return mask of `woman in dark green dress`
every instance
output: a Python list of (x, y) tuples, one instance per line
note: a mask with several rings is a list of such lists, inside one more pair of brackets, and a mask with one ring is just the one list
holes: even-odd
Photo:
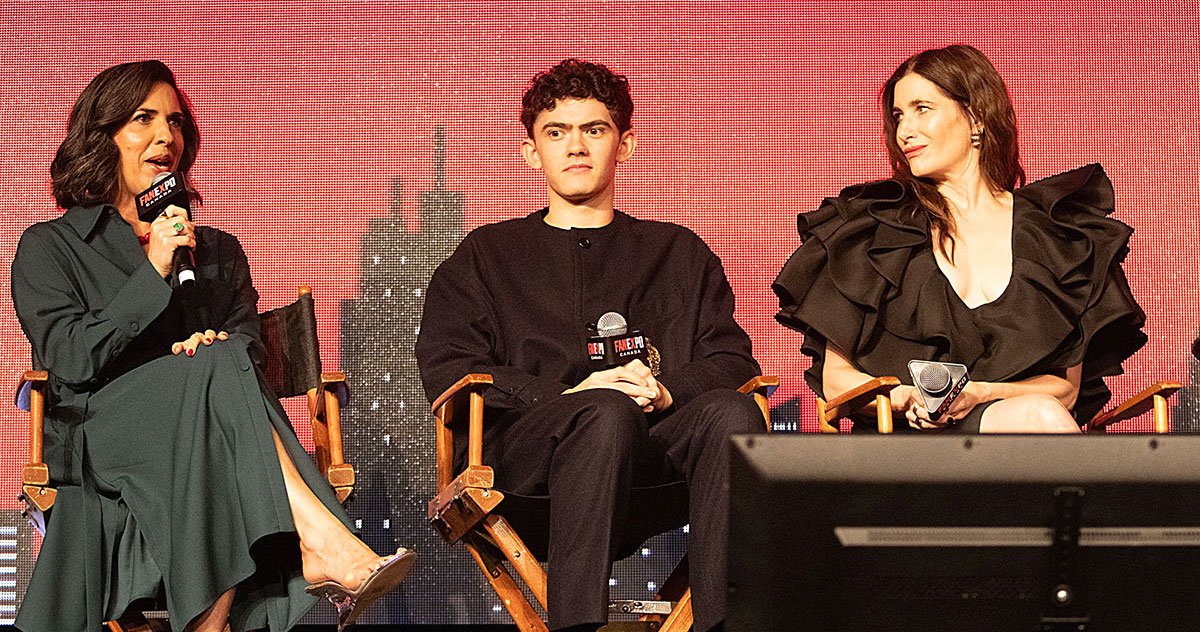
[[(400, 582), (414, 559), (409, 551), (380, 558), (348, 530), (349, 519), (303, 449), (256, 365), (263, 357), (255, 292), (245, 254), (233, 235), (193, 224), (183, 209), (173, 206), (149, 224), (138, 219), (134, 197), (165, 171), (187, 175), (196, 157), (200, 137), (188, 104), (165, 64), (148, 61), (109, 67), (90, 83), (73, 106), (66, 136), (51, 167), (55, 198), (66, 211), (61, 217), (30, 227), (23, 235), (12, 264), (12, 293), (18, 317), (33, 349), (35, 364), (50, 373), (51, 398), (45, 421), (46, 460), (59, 493), (29, 588), (15, 623), (25, 632), (93, 631), (148, 598), (165, 598), (173, 630), (287, 630), (314, 604), (319, 593), (341, 602), (342, 621), (352, 620), (365, 605)], [(171, 269), (176, 248), (193, 247), (197, 279), (191, 292), (181, 288)]]

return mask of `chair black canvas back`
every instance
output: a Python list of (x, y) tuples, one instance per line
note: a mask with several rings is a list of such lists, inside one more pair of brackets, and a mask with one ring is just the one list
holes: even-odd
[(305, 292), (292, 304), (260, 314), (263, 340), (266, 347), (266, 360), (264, 370), (269, 384), (281, 399), (304, 394), (310, 389), (320, 385), (321, 365), (313, 296)]

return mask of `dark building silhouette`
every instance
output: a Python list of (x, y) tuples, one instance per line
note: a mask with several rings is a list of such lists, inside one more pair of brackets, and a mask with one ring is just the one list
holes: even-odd
[(417, 337), (425, 290), (434, 269), (452, 252), (464, 235), (465, 193), (445, 188), (445, 128), (437, 127), (434, 138), (434, 183), (418, 197), (419, 227), (411, 233), (404, 216), (404, 184), (398, 177), (392, 180), (389, 216), (371, 219), (360, 241), (358, 298), (341, 302), (341, 365), (348, 377), (352, 397), (344, 414), (346, 459), (356, 466), (358, 483), (349, 510), (366, 542), (381, 553), (401, 545), (418, 551), (419, 559), (408, 582), (379, 607), (372, 608), (362, 623), (393, 623), (506, 622), (505, 613), (493, 613), (491, 591), (463, 548), (450, 549), (425, 522), (425, 505), (435, 493), (435, 446), (433, 421), (420, 381), (413, 350)]
[[(1179, 392), (1177, 396), (1177, 404), (1172, 408), (1173, 433), (1200, 434), (1200, 363), (1193, 354), (1189, 354), (1187, 359), (1188, 377), (1186, 385)], [(1200, 343), (1199, 338), (1196, 343)]]

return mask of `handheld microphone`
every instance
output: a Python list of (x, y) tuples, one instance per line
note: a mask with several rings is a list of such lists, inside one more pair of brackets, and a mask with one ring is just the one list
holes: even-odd
[[(145, 222), (152, 222), (169, 206), (174, 205), (184, 209), (190, 221), (190, 196), (184, 184), (183, 174), (176, 172), (164, 172), (157, 175), (150, 187), (136, 196), (136, 202), (139, 219)], [(173, 267), (181, 285), (194, 282), (196, 278), (192, 248), (180, 247), (175, 250)]]
[(914, 383), (929, 413), (930, 421), (936, 421), (943, 415), (969, 382), (966, 366), (961, 364), (916, 360), (909, 360), (908, 367)]
[(609, 368), (625, 364), (635, 359), (640, 359), (649, 366), (649, 348), (645, 337), (639, 330), (629, 328), (625, 318), (617, 312), (607, 312), (600, 317), (596, 324), (597, 335), (589, 337), (587, 347), (589, 358), (592, 363)]

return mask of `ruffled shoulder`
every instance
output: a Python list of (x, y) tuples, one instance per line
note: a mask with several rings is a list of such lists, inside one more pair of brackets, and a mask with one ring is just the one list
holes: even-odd
[(1068, 283), (1076, 272), (1093, 279), (1106, 270), (1114, 259), (1119, 263), (1127, 253), (1127, 243), (1133, 229), (1123, 223), (1108, 216), (1114, 212), (1115, 198), (1111, 182), (1099, 164), (1092, 164), (1032, 183), (1014, 192), (1014, 257), (1031, 254), (1034, 261), (1050, 269), (1055, 276)]
[(1074, 212), (1104, 217), (1112, 214), (1115, 206), (1115, 197), (1111, 181), (1100, 164), (1094, 163), (1030, 183), (1016, 191), (1038, 207), (1048, 211), (1057, 211), (1060, 215), (1069, 216)]
[[(922, 245), (928, 241), (928, 232), (921, 219), (914, 215), (915, 200), (901, 183), (893, 179), (859, 184), (844, 188), (837, 197), (826, 198), (818, 209), (797, 215), (797, 227), (802, 243), (779, 273), (773, 287), (781, 302), (781, 308), (801, 302), (819, 276), (828, 275), (831, 282), (845, 298), (864, 307), (876, 304), (888, 285), (897, 286), (906, 258), (901, 251)], [(800, 326), (783, 311), (778, 317), (781, 323), (793, 328)]]
[(1041, 355), (1030, 359), (1035, 367), (1048, 369), (1082, 365), (1082, 385), (1075, 412), (1083, 420), (1105, 405), (1111, 395), (1101, 378), (1122, 373), (1121, 363), (1145, 344), (1145, 314), (1134, 297), (1122, 268), (1133, 228), (1109, 216), (1114, 212), (1115, 198), (1111, 181), (1099, 164), (1092, 164), (1035, 182), (1014, 191), (1013, 278), (1009, 285), (1025, 297), (1022, 304), (1039, 304), (1042, 339), (1028, 349)]
[(781, 303), (776, 318), (781, 324), (805, 334), (805, 353), (814, 357), (814, 366), (808, 373), (810, 386), (819, 393), (820, 364), (826, 340), (851, 354), (858, 350), (876, 327), (881, 306), (897, 295), (914, 251), (925, 246), (930, 238), (923, 217), (915, 215), (916, 200), (899, 181), (885, 180), (854, 185), (843, 189), (837, 197), (826, 198), (818, 209), (798, 215), (797, 226), (802, 242), (783, 267), (772, 286)]

